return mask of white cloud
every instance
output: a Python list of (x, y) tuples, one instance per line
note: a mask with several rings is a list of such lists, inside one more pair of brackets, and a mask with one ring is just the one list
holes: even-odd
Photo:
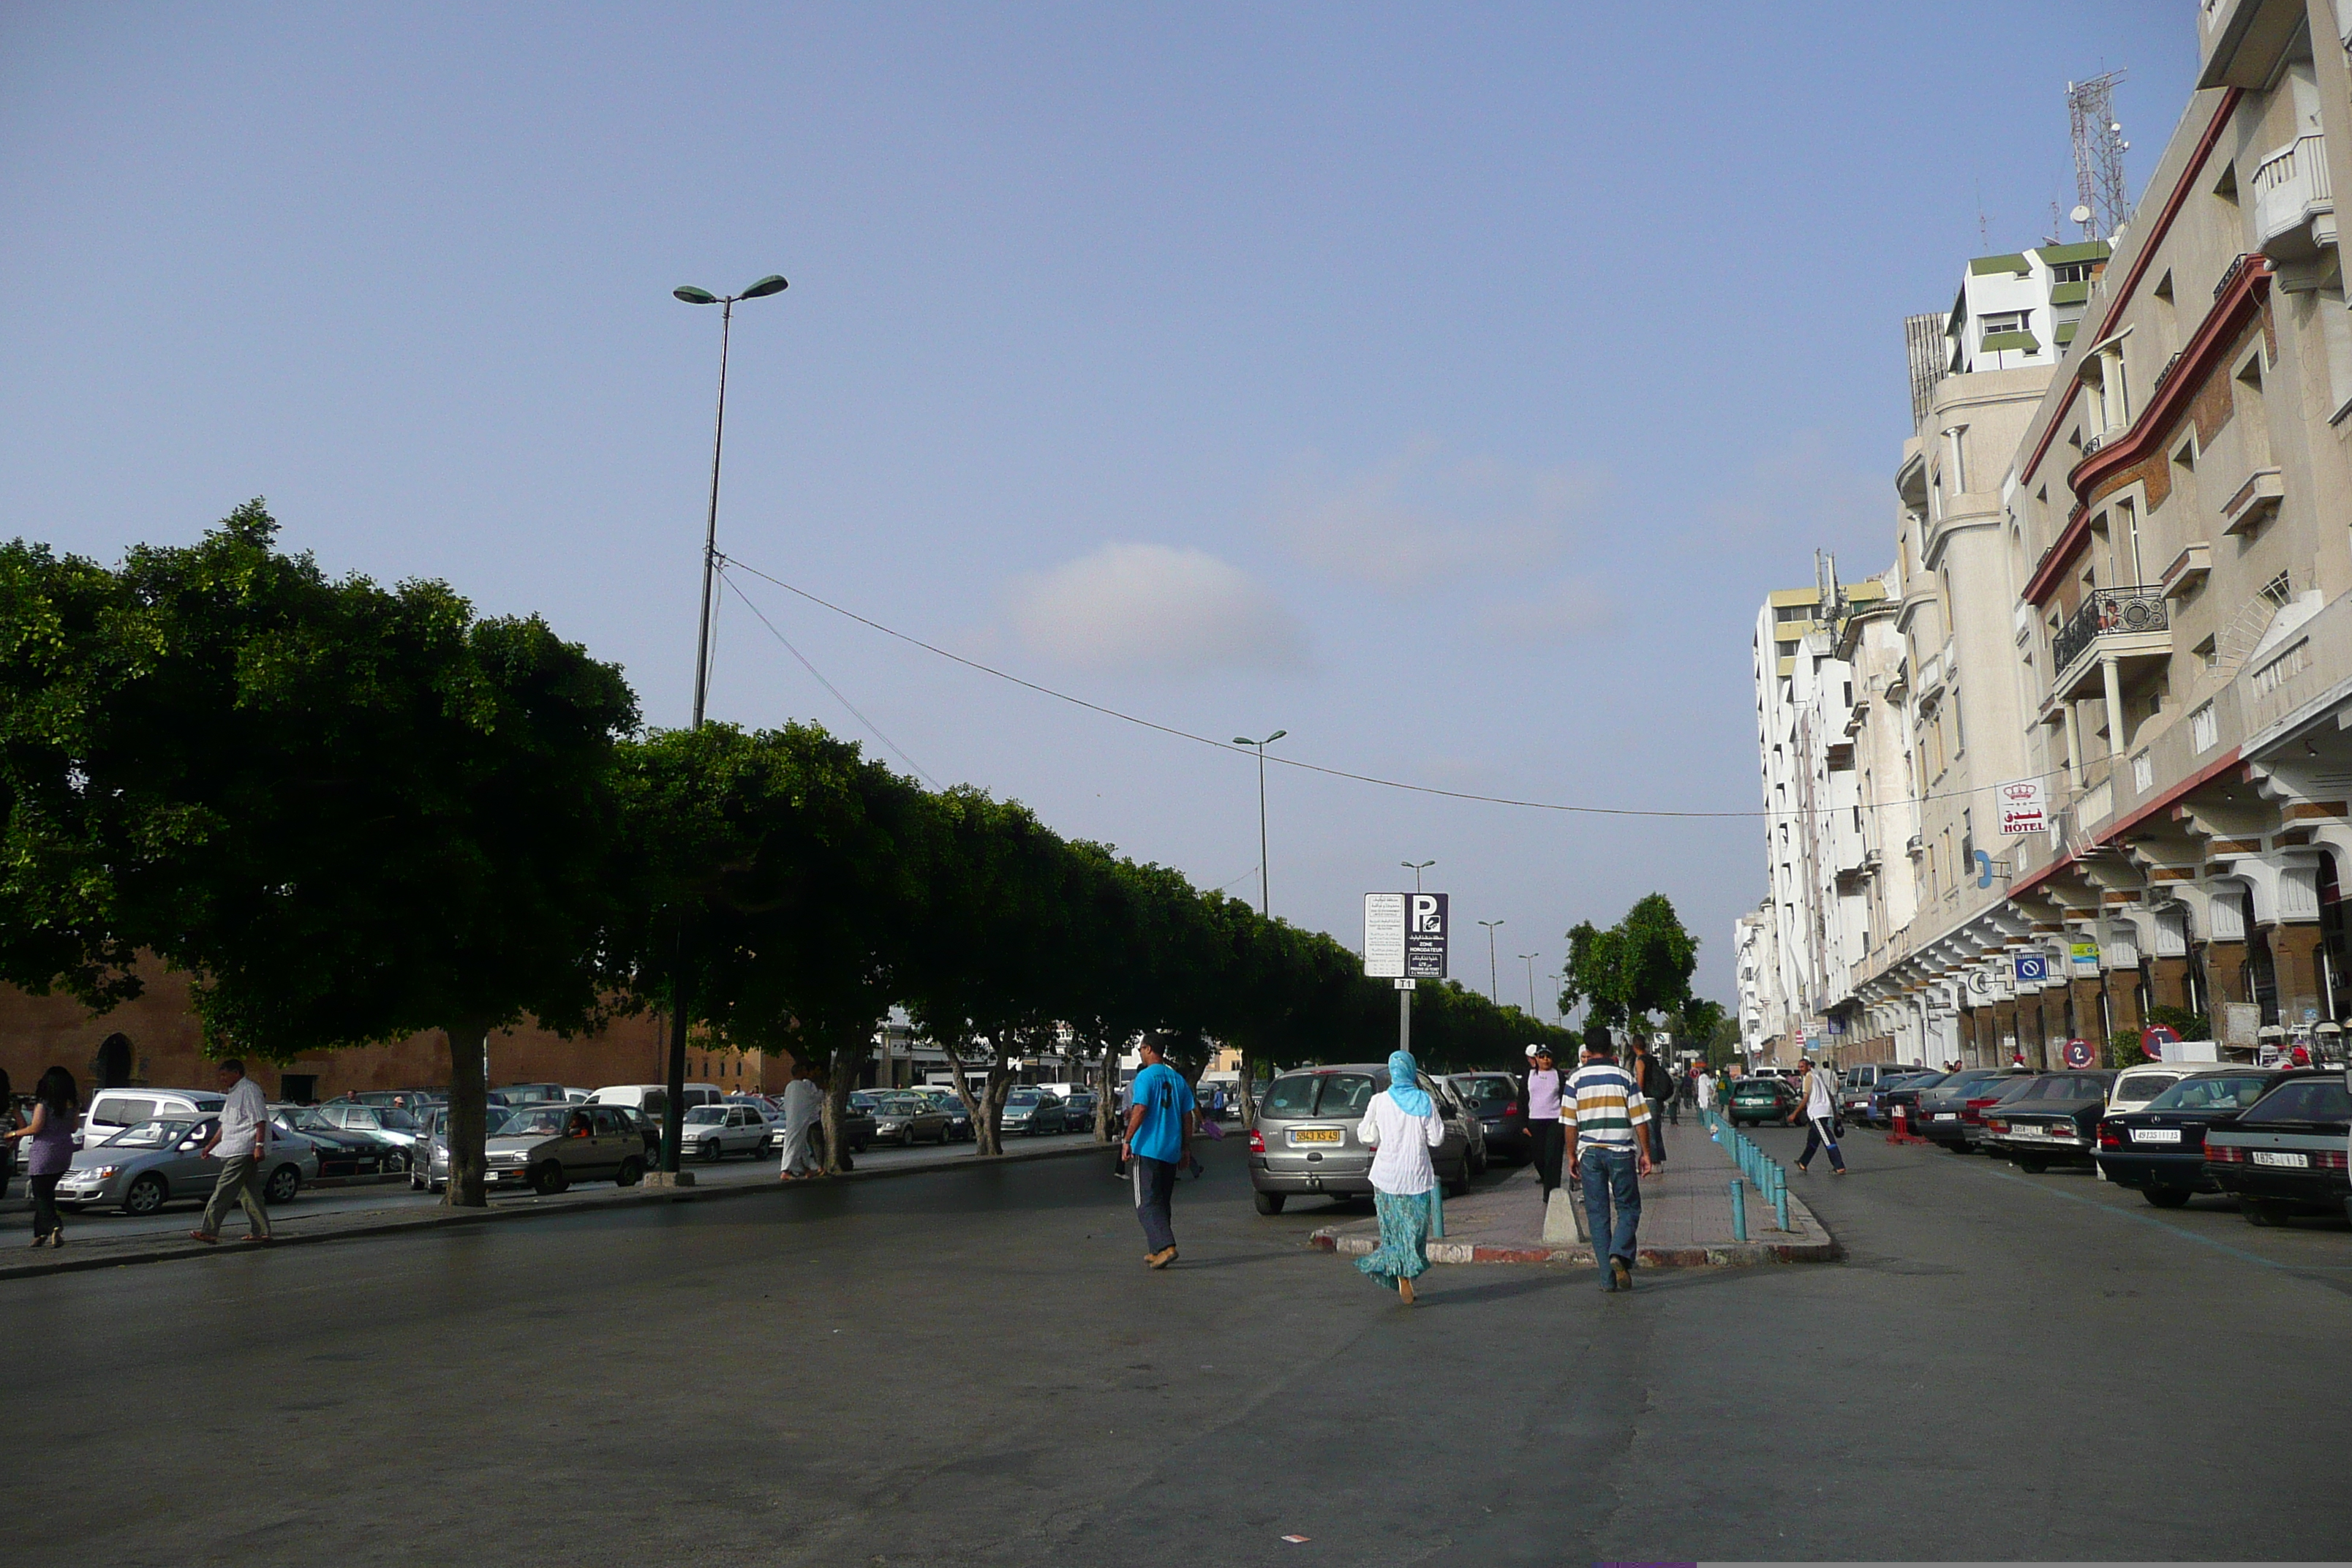
[(1573, 525), (1607, 489), (1606, 474), (1595, 468), (1529, 468), (1489, 458), (1445, 458), (1440, 443), (1424, 437), (1389, 458), (1352, 475), (1331, 476), (1306, 464), (1281, 487), (1278, 505), (1282, 530), (1293, 552), (1304, 562), (1334, 575), (1400, 591), (1475, 573), (1521, 573), (1558, 560), (1573, 543)]
[(1139, 543), (1109, 543), (1086, 556), (1014, 583), (1009, 593), (1009, 612), (1015, 631), (1031, 648), (1072, 666), (1109, 671), (1184, 675), (1217, 669), (1276, 670), (1302, 668), (1307, 661), (1305, 635), (1297, 620), (1263, 585), (1233, 565), (1197, 550)]
[(1613, 620), (1614, 605), (1599, 588), (1582, 579), (1565, 579), (1548, 584), (1530, 596), (1493, 602), (1482, 607), (1475, 617), (1480, 627), (1497, 641), (1514, 645), (1556, 645), (1603, 629)]

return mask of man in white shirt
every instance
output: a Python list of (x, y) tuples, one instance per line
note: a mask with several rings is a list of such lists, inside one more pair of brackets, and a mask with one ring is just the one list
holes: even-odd
[(1835, 1138), (1836, 1104), (1835, 1081), (1817, 1060), (1807, 1067), (1800, 1086), (1802, 1098), (1801, 1113), (1808, 1125), (1808, 1139), (1796, 1168), (1801, 1173), (1805, 1173), (1816, 1151), (1825, 1146), (1835, 1175), (1846, 1173), (1842, 1153)]
[(189, 1233), (193, 1238), (210, 1244), (217, 1241), (220, 1225), (233, 1201), (242, 1205), (250, 1227), (249, 1239), (259, 1244), (270, 1241), (270, 1226), (263, 1200), (262, 1177), (270, 1126), (266, 1098), (258, 1084), (245, 1077), (241, 1061), (231, 1058), (218, 1065), (219, 1082), (226, 1100), (202, 1152), (206, 1159), (218, 1158), (223, 1165), (199, 1228)]
[(780, 1180), (793, 1180), (817, 1172), (812, 1146), (812, 1132), (821, 1120), (823, 1092), (809, 1073), (807, 1063), (796, 1061), (793, 1068), (793, 1079), (782, 1095), (785, 1137)]

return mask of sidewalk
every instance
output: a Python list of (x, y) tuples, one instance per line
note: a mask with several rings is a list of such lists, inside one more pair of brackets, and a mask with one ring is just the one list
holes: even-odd
[[(1747, 1242), (1732, 1236), (1728, 1182), (1738, 1173), (1733, 1161), (1692, 1118), (1667, 1129), (1668, 1159), (1664, 1171), (1643, 1182), (1638, 1257), (1642, 1267), (1717, 1267), (1831, 1260), (1836, 1254), (1836, 1242), (1792, 1191), (1789, 1202), (1790, 1231), (1778, 1231), (1775, 1212), (1751, 1189), (1746, 1194)], [(1538, 1180), (1530, 1164), (1496, 1186), (1444, 1204), (1444, 1237), (1426, 1243), (1426, 1256), (1433, 1264), (1505, 1263), (1596, 1266), (1590, 1243), (1546, 1241)], [(1378, 1247), (1379, 1221), (1367, 1217), (1329, 1226), (1312, 1233), (1312, 1245), (1345, 1256), (1364, 1256)]]
[(1109, 1160), (1110, 1146), (1090, 1142), (1017, 1152), (985, 1160), (962, 1150), (930, 1158), (863, 1168), (820, 1181), (781, 1183), (774, 1180), (707, 1186), (623, 1188), (603, 1184), (559, 1194), (509, 1200), (482, 1210), (412, 1206), (303, 1215), (299, 1209), (277, 1211), (272, 1216), (272, 1241), (263, 1247), (241, 1239), (243, 1217), (235, 1215), (217, 1244), (197, 1243), (185, 1234), (199, 1219), (199, 1210), (189, 1208), (187, 1227), (111, 1239), (70, 1239), (58, 1250), (0, 1251), (0, 1280), (185, 1258), (275, 1250), (290, 1246), (377, 1237), (450, 1226), (504, 1223), (578, 1211), (647, 1205), (710, 1202), (754, 1194), (784, 1195), (852, 1183), (961, 1169), (978, 1170), (1034, 1161), (1088, 1156)]

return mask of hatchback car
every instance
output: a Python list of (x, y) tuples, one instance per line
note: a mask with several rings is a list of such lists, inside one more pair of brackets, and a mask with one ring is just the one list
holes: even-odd
[(644, 1175), (643, 1142), (635, 1125), (612, 1107), (554, 1102), (527, 1106), (509, 1111), (486, 1142), (486, 1184), (493, 1188), (527, 1185), (543, 1195), (561, 1192), (575, 1180), (609, 1179), (623, 1186), (635, 1185)]
[(1753, 1077), (1740, 1079), (1732, 1087), (1725, 1112), (1734, 1127), (1755, 1123), (1784, 1123), (1796, 1110), (1799, 1097), (1794, 1084), (1779, 1078)]
[(2204, 1136), (2212, 1123), (2233, 1117), (2255, 1103), (2280, 1075), (2276, 1070), (2232, 1068), (2182, 1076), (2143, 1108), (2120, 1111), (2111, 1108), (2098, 1127), (2097, 1165), (2112, 1184), (2139, 1191), (2149, 1205), (2167, 1208), (2182, 1206), (2193, 1194), (2221, 1190), (2205, 1171)]
[(2110, 1115), (2142, 1109), (2195, 1069), (2178, 1066), (2152, 1066), (2126, 1068), (2118, 1072), (2109, 1092), (2107, 1110)]
[(1044, 1089), (1025, 1087), (1011, 1090), (1001, 1112), (1000, 1130), (1004, 1134), (1041, 1135), (1067, 1131), (1066, 1117), (1063, 1100)]
[(2004, 1156), (2027, 1173), (2041, 1173), (2054, 1164), (2091, 1165), (2096, 1144), (2096, 1131), (2115, 1074), (2107, 1069), (2040, 1074), (1983, 1112), (1983, 1140), (1990, 1152)]
[[(112, 1206), (133, 1217), (153, 1214), (169, 1202), (208, 1199), (216, 1184), (224, 1162), (203, 1154), (205, 1144), (217, 1128), (217, 1119), (155, 1120), (128, 1127), (77, 1152), (58, 1184), (55, 1200), (65, 1210)], [(318, 1154), (307, 1138), (271, 1131), (262, 1194), (273, 1205), (291, 1202), (305, 1179), (315, 1179), (319, 1173)]]
[(763, 1152), (769, 1141), (771, 1123), (759, 1110), (747, 1104), (694, 1106), (686, 1110), (681, 1133), (681, 1156), (715, 1163), (733, 1153), (757, 1157)]
[(1480, 1121), (1487, 1156), (1503, 1156), (1523, 1161), (1532, 1156), (1533, 1142), (1527, 1119), (1525, 1095), (1517, 1079), (1507, 1071), (1454, 1075), (1448, 1080), (1473, 1115)]
[(2205, 1136), (2204, 1169), (2219, 1188), (2239, 1198), (2242, 1215), (2257, 1226), (2274, 1225), (2293, 1214), (2343, 1214), (2352, 1191), (2352, 1172), (2347, 1172), (2347, 1131), (2352, 1131), (2352, 1097), (2342, 1071), (2332, 1070), (2284, 1073), (2253, 1105), (2231, 1118), (2212, 1122)]
[(1897, 1107), (1901, 1108), (1907, 1121), (1916, 1121), (1916, 1103), (1921, 1093), (1941, 1084), (1948, 1075), (1939, 1071), (1923, 1071), (1892, 1078), (1874, 1091), (1865, 1113), (1865, 1120), (1875, 1125), (1892, 1127)]
[[(1296, 1069), (1274, 1079), (1258, 1107), (1258, 1123), (1250, 1132), (1248, 1160), (1256, 1209), (1261, 1215), (1279, 1215), (1291, 1194), (1353, 1198), (1370, 1196), (1372, 1151), (1359, 1141), (1359, 1127), (1372, 1097), (1390, 1087), (1385, 1064), (1354, 1064)], [(1431, 1152), (1432, 1164), (1446, 1195), (1454, 1197), (1469, 1190), (1471, 1138), (1466, 1114), (1449, 1093), (1433, 1096), (1445, 1121), (1445, 1142)]]

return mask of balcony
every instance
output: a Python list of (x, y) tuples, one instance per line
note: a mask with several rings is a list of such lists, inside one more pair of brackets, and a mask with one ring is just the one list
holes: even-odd
[(2096, 693), (2105, 681), (2098, 666), (2108, 656), (2122, 660), (2169, 657), (2168, 605), (2161, 585), (2146, 584), (2094, 589), (2053, 638), (2051, 657), (2058, 673), (2052, 696), (2063, 700)]
[(2323, 134), (2310, 132), (2264, 159), (2253, 178), (2255, 226), (2263, 253), (2276, 262), (2308, 260), (2336, 242), (2336, 227)]

